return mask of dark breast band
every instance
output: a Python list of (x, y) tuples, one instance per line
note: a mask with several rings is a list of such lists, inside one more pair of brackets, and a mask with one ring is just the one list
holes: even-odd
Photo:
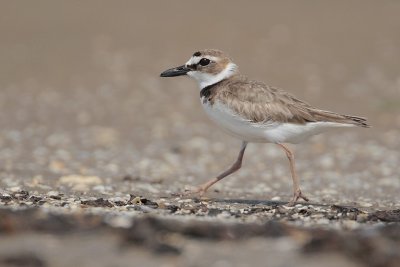
[(224, 81), (225, 80), (222, 80), (218, 82), (207, 86), (203, 88), (200, 92), (200, 98), (204, 97), (206, 99), (202, 100), (204, 101), (210, 100), (210, 98), (212, 94), (212, 89), (216, 87), (218, 85)]

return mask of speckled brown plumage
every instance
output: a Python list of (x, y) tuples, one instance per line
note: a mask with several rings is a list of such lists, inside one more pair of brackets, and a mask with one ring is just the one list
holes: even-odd
[(255, 123), (270, 122), (284, 122), (300, 124), (304, 124), (308, 122), (335, 122), (339, 123), (352, 124), (363, 127), (369, 127), (364, 118), (340, 114), (328, 111), (318, 109), (298, 99), (289, 93), (278, 88), (269, 86), (259, 81), (250, 81), (247, 77), (240, 75), (235, 75), (214, 85), (209, 86), (206, 98), (212, 106), (217, 101), (221, 102), (241, 116)]

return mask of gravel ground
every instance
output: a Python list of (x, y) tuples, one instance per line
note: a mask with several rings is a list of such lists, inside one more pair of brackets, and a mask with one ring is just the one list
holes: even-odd
[[(41, 3), (5, 2), (0, 10), (0, 63), (0, 89), (0, 266), (266, 266), (399, 266), (400, 254), (400, 78), (398, 70), (400, 39), (398, 32), (400, 5), (394, 1), (350, 1), (325, 4), (302, 1), (275, 3), (266, 2), (230, 4), (226, 15), (227, 2), (213, 3), (207, 15), (207, 25), (193, 3), (148, 3), (87, 1), (80, 3), (41, 1)], [(285, 88), (317, 107), (367, 117), (373, 128), (338, 131), (318, 136), (305, 143), (293, 146), (303, 192), (311, 199), (289, 208), (286, 204), (291, 196), (291, 178), (286, 156), (279, 148), (271, 144), (248, 146), (241, 171), (217, 183), (204, 198), (181, 196), (182, 192), (211, 178), (233, 162), (241, 143), (216, 129), (205, 116), (198, 102), (198, 93), (193, 82), (186, 79), (162, 79), (157, 76), (164, 69), (181, 64), (197, 49), (215, 47), (229, 52), (244, 72), (252, 77)]]
[[(122, 197), (104, 198), (67, 196), (53, 190), (44, 195), (38, 194), (32, 195), (27, 191), (17, 191), (10, 194), (2, 193), (0, 198), (4, 206), (0, 211), (0, 233), (4, 237), (0, 241), (0, 262), (8, 266), (91, 266), (95, 264), (99, 266), (122, 266), (128, 262), (150, 266), (249, 266), (249, 256), (253, 265), (263, 265), (266, 255), (270, 264), (274, 266), (283, 266), (295, 264), (301, 266), (316, 265), (323, 260), (335, 259), (331, 266), (337, 266), (339, 260), (341, 266), (398, 266), (400, 238), (400, 209), (394, 210), (376, 211), (370, 208), (359, 208), (351, 206), (312, 204), (298, 204), (294, 207), (286, 207), (283, 202), (242, 200), (162, 198), (153, 200), (133, 195)], [(94, 260), (91, 256), (103, 253)], [(270, 257), (279, 254), (278, 258)]]

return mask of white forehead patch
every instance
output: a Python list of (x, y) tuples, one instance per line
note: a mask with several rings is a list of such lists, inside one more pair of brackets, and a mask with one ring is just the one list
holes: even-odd
[(186, 66), (190, 65), (194, 65), (198, 63), (201, 59), (201, 57), (196, 56), (192, 56), (185, 64)]
[(194, 65), (199, 63), (199, 62), (202, 58), (206, 58), (212, 61), (217, 62), (218, 60), (218, 58), (213, 56), (192, 56), (185, 64), (186, 66), (190, 65)]

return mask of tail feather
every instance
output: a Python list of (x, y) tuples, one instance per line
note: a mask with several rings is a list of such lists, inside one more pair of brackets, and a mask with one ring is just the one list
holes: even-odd
[(313, 117), (318, 121), (323, 121), (341, 123), (345, 124), (349, 124), (361, 127), (367, 128), (372, 127), (367, 123), (367, 119), (362, 117), (352, 116), (348, 115), (344, 115), (328, 111), (313, 109), (311, 113), (312, 113)]
[(353, 124), (357, 126), (367, 128), (372, 127), (367, 123), (367, 119), (362, 117), (352, 116), (346, 115), (342, 115), (346, 118)]

